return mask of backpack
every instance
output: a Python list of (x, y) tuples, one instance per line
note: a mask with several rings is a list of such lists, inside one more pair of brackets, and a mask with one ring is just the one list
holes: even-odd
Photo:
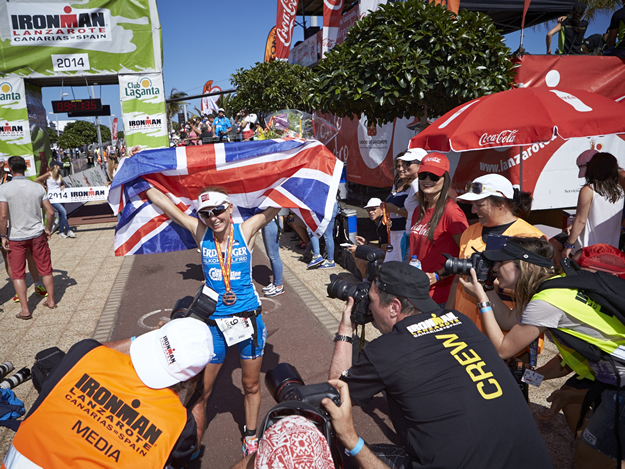
[(52, 347), (39, 352), (35, 356), (35, 363), (32, 368), (31, 372), (33, 385), (40, 394), (42, 386), (48, 377), (56, 368), (65, 356), (66, 354), (57, 347)]
[[(560, 262), (566, 276), (545, 281), (537, 288), (537, 293), (549, 288), (562, 288), (579, 290), (589, 298), (599, 304), (603, 313), (618, 319), (621, 323), (625, 324), (625, 303), (622, 298), (625, 291), (625, 279), (601, 271), (593, 272), (581, 270), (580, 266), (573, 260), (568, 258), (563, 258)], [(551, 333), (564, 345), (575, 350), (588, 360), (595, 361), (606, 358), (606, 354), (595, 346), (562, 331), (555, 329), (550, 329)], [(614, 359), (625, 364), (625, 360)]]

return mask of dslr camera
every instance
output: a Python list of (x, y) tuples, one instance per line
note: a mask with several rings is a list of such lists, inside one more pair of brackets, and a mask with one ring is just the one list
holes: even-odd
[[(445, 262), (444, 267), (447, 272), (452, 275), (458, 274), (465, 275), (470, 275), (471, 268), (475, 269), (477, 280), (488, 287), (492, 287), (495, 278), (491, 270), (494, 263), (485, 258), (481, 252), (475, 251), (469, 258), (465, 259), (455, 258), (448, 254), (443, 253), (447, 260)], [(492, 234), (488, 236), (485, 250), (497, 250), (502, 248), (505, 244), (509, 236), (497, 235)]]
[(385, 253), (380, 249), (365, 245), (356, 247), (355, 257), (368, 261), (367, 266), (367, 280), (354, 285), (346, 280), (339, 279), (336, 273), (330, 276), (331, 281), (327, 288), (327, 293), (330, 298), (337, 298), (345, 302), (351, 296), (354, 300), (354, 305), (351, 316), (352, 323), (358, 325), (364, 325), (373, 321), (373, 316), (369, 310), (369, 298), (368, 294), (371, 282), (375, 279), (378, 271), (384, 260)]
[(265, 383), (272, 396), (277, 403), (267, 414), (259, 426), (258, 438), (261, 439), (266, 430), (281, 419), (291, 415), (300, 415), (306, 418), (316, 426), (328, 441), (336, 468), (343, 467), (341, 453), (338, 446), (338, 441), (331, 423), (331, 417), (320, 401), (327, 397), (332, 400), (337, 406), (341, 406), (340, 395), (338, 390), (326, 382), (316, 384), (306, 385), (295, 367), (287, 363), (282, 363), (266, 373)]
[(205, 285), (202, 285), (197, 291), (195, 297), (188, 296), (177, 300), (174, 306), (170, 317), (172, 320), (182, 318), (191, 317), (206, 323), (215, 310), (217, 305), (218, 297), (218, 293)]

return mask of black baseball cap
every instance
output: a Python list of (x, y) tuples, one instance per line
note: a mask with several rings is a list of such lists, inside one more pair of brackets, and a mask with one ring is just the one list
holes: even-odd
[(428, 276), (421, 270), (403, 262), (395, 261), (391, 261), (383, 264), (378, 273), (378, 286), (381, 290), (399, 297), (406, 297), (412, 304), (416, 308), (425, 313), (431, 312), (440, 309), (436, 302), (429, 296), (430, 282)]
[(517, 259), (543, 267), (548, 268), (553, 268), (554, 264), (552, 259), (547, 258), (528, 250), (513, 242), (507, 241), (500, 250), (488, 250), (483, 252), (484, 257), (489, 260), (494, 262), (498, 262)]
[(57, 161), (52, 161), (50, 165), (50, 167), (55, 166), (60, 166), (58, 167), (62, 166), (61, 162)]

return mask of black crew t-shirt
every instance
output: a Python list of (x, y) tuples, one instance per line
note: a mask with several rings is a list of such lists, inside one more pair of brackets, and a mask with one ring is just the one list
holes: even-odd
[(441, 309), (433, 313), (423, 313), (408, 317), (396, 324), (392, 332), (375, 339), (364, 348), (358, 361), (341, 378), (349, 384), (350, 397), (357, 405), (366, 405), (375, 394), (386, 390), (391, 420), (407, 452), (413, 459), (412, 468), (491, 468), (495, 469), (548, 468), (552, 467), (546, 448), (518, 386), (489, 339), (480, 332), (472, 321), (459, 312)]

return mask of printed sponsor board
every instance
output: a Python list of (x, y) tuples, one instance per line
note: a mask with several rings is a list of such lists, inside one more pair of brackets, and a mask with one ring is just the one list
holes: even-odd
[(99, 186), (101, 187), (73, 188), (67, 188), (63, 190), (55, 191), (48, 191), (48, 197), (51, 203), (84, 203), (94, 201), (107, 200), (109, 188), (105, 186)]
[(79, 173), (68, 176), (63, 178), (65, 183), (68, 188), (83, 188), (107, 186), (107, 179), (105, 173), (98, 165), (96, 167), (88, 169)]
[(162, 54), (160, 25), (155, 0), (136, 0), (132, 2), (105, 0), (94, 2), (60, 1), (55, 0), (36, 2), (24, 0), (13, 0), (0, 3), (0, 68), (3, 72), (32, 77), (74, 75), (78, 72), (91, 75), (109, 75), (119, 73), (157, 71), (162, 71)]
[(278, 0), (277, 9), (276, 30), (275, 34), (276, 42), (276, 47), (275, 58), (284, 60), (288, 59), (291, 45), (293, 29), (297, 12), (298, 0)]
[(30, 178), (36, 177), (37, 169), (32, 148), (28, 113), (26, 105), (26, 92), (23, 78), (10, 76), (12, 77), (0, 78), (0, 156), (6, 159), (12, 156), (22, 156), (26, 161), (27, 167), (26, 176)]
[(122, 107), (124, 126), (124, 136), (127, 150), (138, 144), (142, 149), (167, 147), (169, 143), (167, 132), (167, 121), (163, 80), (161, 73), (151, 73), (149, 74), (119, 75), (120, 97)]

